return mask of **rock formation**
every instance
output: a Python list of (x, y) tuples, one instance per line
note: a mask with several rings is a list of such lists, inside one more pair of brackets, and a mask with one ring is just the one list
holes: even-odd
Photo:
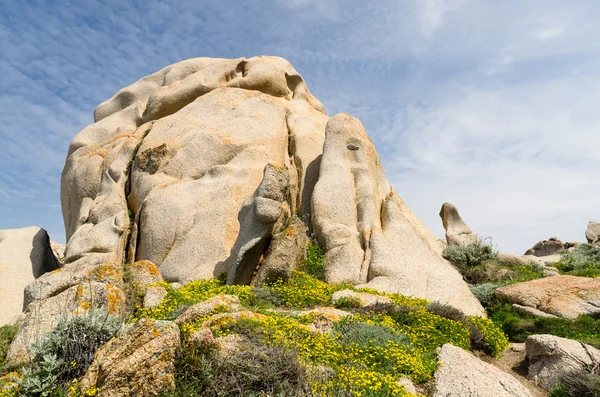
[(171, 390), (175, 388), (175, 360), (181, 344), (179, 328), (173, 322), (151, 320), (144, 318), (127, 328), (124, 333), (117, 338), (112, 339), (97, 351), (92, 363), (78, 385), (82, 393), (97, 388), (101, 390), (101, 395), (108, 397), (133, 396), (147, 396), (156, 395), (164, 390)]
[(560, 275), (514, 284), (496, 289), (496, 294), (499, 299), (535, 310), (528, 310), (529, 313), (543, 315), (545, 313), (564, 318), (575, 319), (581, 314), (596, 315), (600, 312), (600, 278), (590, 278), (565, 275)]
[[(360, 121), (343, 114), (328, 118), (320, 102), (311, 95), (303, 79), (288, 62), (275, 56), (233, 59), (196, 58), (171, 65), (125, 88), (95, 110), (95, 123), (83, 129), (72, 141), (62, 177), (61, 195), (67, 238), (65, 261), (67, 269), (109, 262), (119, 264), (147, 259), (157, 265), (165, 281), (182, 283), (216, 277), (227, 271), (228, 283), (252, 283), (254, 279), (267, 277), (259, 270), (262, 262), (281, 272), (276, 258), (269, 257), (281, 239), (275, 237), (289, 225), (291, 215), (298, 214), (325, 249), (325, 270), (327, 282), (348, 281), (368, 287), (446, 302), (469, 314), (484, 315), (484, 311), (461, 278), (460, 274), (441, 257), (442, 245), (394, 192), (385, 176), (377, 154)], [(289, 260), (297, 264), (300, 255), (292, 254)], [(291, 247), (302, 241), (281, 241)]]
[(552, 255), (566, 248), (564, 243), (563, 243), (555, 237), (552, 237), (547, 240), (543, 240), (538, 242), (531, 248), (525, 252), (524, 256), (531, 255), (539, 257), (544, 257)]
[(531, 397), (530, 392), (515, 378), (492, 365), (484, 362), (460, 348), (446, 343), (441, 347), (438, 358), (441, 367), (436, 371), (433, 397), (486, 397), (490, 396), (501, 397)]
[(591, 244), (597, 245), (600, 244), (600, 223), (592, 221), (590, 221), (587, 226), (585, 234), (587, 242)]
[(3, 281), (0, 285), (0, 301), (2, 305), (0, 312), (0, 326), (13, 323), (23, 310), (23, 291), (26, 285), (42, 275), (59, 267), (59, 263), (50, 246), (49, 236), (45, 230), (37, 227), (27, 227), (29, 228), (0, 230), (0, 276)]
[[(232, 59), (195, 58), (172, 65), (121, 90), (95, 110), (95, 123), (82, 130), (72, 141), (62, 178), (61, 194), (67, 237), (66, 266), (91, 263), (149, 260), (156, 264), (167, 281), (184, 283), (190, 280), (215, 277), (241, 260), (250, 267), (247, 256), (257, 260), (252, 254), (267, 246), (271, 213), (255, 214), (256, 210), (274, 211), (268, 207), (269, 198), (256, 191), (264, 178), (271, 175), (264, 168), (269, 164), (272, 170), (284, 170), (288, 180), (284, 200), (291, 208), (309, 215), (311, 191), (318, 176), (318, 159), (322, 148), (327, 117), (320, 102), (312, 97), (301, 77), (287, 61), (276, 56)], [(240, 233), (240, 228), (252, 228), (254, 221), (267, 222), (258, 238), (251, 229)], [(250, 214), (250, 219), (237, 219)], [(247, 200), (254, 201), (254, 210)]]
[(446, 232), (446, 241), (448, 245), (465, 246), (477, 243), (477, 237), (463, 221), (457, 209), (453, 204), (447, 202), (443, 204), (439, 214), (442, 220), (443, 226)]
[(347, 114), (338, 114), (330, 119), (327, 124), (319, 177), (312, 196), (312, 221), (315, 235), (325, 252), (325, 280), (330, 283), (348, 282), (382, 291), (423, 297), (427, 299), (445, 302), (469, 314), (484, 315), (484, 311), (478, 301), (473, 297), (458, 271), (442, 258), (443, 245), (414, 214), (398, 196), (385, 177), (380, 160), (360, 121)]
[(551, 335), (532, 335), (527, 338), (526, 343), (526, 353), (528, 361), (528, 378), (533, 379), (538, 385), (550, 392), (563, 377), (569, 377), (576, 373), (588, 374), (600, 365), (600, 350), (596, 349), (591, 346), (572, 340)]

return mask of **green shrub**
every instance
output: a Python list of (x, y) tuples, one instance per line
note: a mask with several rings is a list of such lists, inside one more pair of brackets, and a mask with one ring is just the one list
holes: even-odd
[(549, 334), (576, 340), (595, 346), (600, 349), (600, 319), (596, 319), (590, 316), (584, 315), (579, 316), (576, 320), (571, 320), (560, 318), (548, 318), (540, 317), (520, 312), (507, 303), (498, 303), (488, 310), (490, 319), (496, 324), (502, 328), (511, 341), (520, 342), (524, 342), (530, 334)]
[(247, 340), (244, 347), (225, 356), (212, 349), (184, 349), (178, 359), (176, 365), (176, 390), (164, 392), (163, 396), (182, 396), (200, 395), (208, 397), (235, 396), (256, 396), (277, 395), (294, 396), (307, 389), (305, 369), (299, 362), (295, 351), (276, 346), (267, 346), (255, 341)]
[(362, 304), (359, 298), (350, 296), (348, 297), (342, 297), (336, 300), (333, 305), (337, 308), (343, 310), (345, 310), (359, 308), (363, 305)]
[(503, 351), (508, 347), (509, 343), (508, 337), (504, 334), (503, 330), (492, 321), (488, 319), (480, 317), (471, 316), (467, 318), (466, 322), (469, 328), (471, 347), (474, 349), (482, 350), (487, 354), (496, 357), (500, 356)]
[(301, 270), (318, 279), (319, 280), (324, 280), (324, 254), (323, 249), (319, 246), (317, 242), (310, 240), (307, 245), (306, 250), (306, 257), (302, 263)]
[(372, 324), (353, 320), (347, 321), (342, 320), (336, 327), (341, 336), (340, 343), (351, 344), (353, 343), (362, 346), (385, 346), (390, 342), (396, 343), (410, 347), (411, 345), (410, 341), (405, 335), (401, 334), (394, 330), (378, 324)]
[(0, 375), (2, 374), (6, 355), (11, 344), (15, 336), (19, 326), (13, 325), (6, 325), (1, 327), (0, 328)]
[(600, 247), (589, 244), (581, 244), (572, 251), (563, 251), (561, 255), (561, 260), (557, 263), (554, 266), (562, 272), (567, 274), (597, 277), (600, 273)]
[(497, 326), (490, 320), (485, 318), (473, 316), (466, 316), (459, 310), (446, 304), (435, 302), (426, 306), (428, 311), (437, 315), (464, 324), (469, 331), (470, 345), (472, 349), (482, 350), (487, 354), (493, 356), (498, 356), (507, 348), (509, 343), (507, 337), (503, 332), (501, 328)]
[(93, 360), (96, 350), (118, 334), (123, 326), (123, 321), (120, 317), (108, 315), (105, 310), (96, 310), (86, 315), (76, 316), (69, 320), (62, 318), (54, 329), (44, 335), (35, 343), (29, 347), (32, 357), (32, 367), (25, 372), (25, 376), (21, 385), (21, 394), (28, 396), (46, 395), (59, 386), (64, 385), (70, 381), (83, 375)]
[(478, 243), (465, 246), (447, 246), (443, 254), (444, 258), (460, 269), (468, 269), (473, 267), (482, 265), (485, 261), (497, 258), (497, 254), (491, 245), (480, 240)]
[(473, 285), (469, 287), (474, 296), (478, 299), (484, 308), (490, 308), (498, 302), (495, 293), (497, 289), (505, 284), (499, 283), (483, 283), (485, 284)]

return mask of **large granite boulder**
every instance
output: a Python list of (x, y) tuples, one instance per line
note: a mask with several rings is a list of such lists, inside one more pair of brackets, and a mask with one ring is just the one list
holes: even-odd
[(156, 395), (163, 391), (175, 389), (175, 360), (180, 348), (180, 332), (178, 326), (172, 322), (152, 320), (144, 318), (126, 329), (124, 333), (117, 338), (113, 338), (96, 352), (94, 360), (81, 380), (78, 385), (82, 393), (99, 388), (103, 397), (136, 396), (143, 397)]
[(591, 244), (595, 244), (595, 245), (600, 243), (600, 223), (592, 221), (590, 221), (587, 226), (585, 234), (587, 242)]
[(553, 255), (562, 250), (566, 248), (564, 243), (559, 240), (555, 237), (552, 237), (547, 240), (543, 240), (538, 242), (531, 248), (527, 250), (524, 254), (526, 256), (531, 255), (539, 257), (545, 257)]
[(338, 114), (328, 120), (319, 177), (312, 196), (312, 220), (315, 236), (324, 249), (325, 279), (329, 283), (349, 282), (387, 292), (416, 296), (449, 304), (470, 315), (485, 315), (483, 308), (473, 295), (457, 270), (442, 257), (443, 243), (435, 237), (398, 196), (386, 178), (379, 158), (372, 143), (360, 121), (347, 114)]
[[(328, 282), (348, 281), (385, 291), (418, 296), (447, 303), (469, 314), (485, 315), (482, 307), (472, 295), (458, 272), (440, 256), (444, 247), (393, 191), (383, 172), (378, 155), (359, 121), (344, 113), (329, 119), (319, 101), (312, 97), (301, 76), (281, 57), (257, 57), (233, 59), (196, 58), (171, 65), (125, 88), (95, 110), (95, 123), (83, 129), (72, 141), (62, 177), (61, 195), (67, 238), (65, 268), (76, 268), (110, 262), (120, 264), (146, 260), (156, 265), (165, 281), (183, 284), (192, 280), (213, 278), (227, 272), (227, 283), (259, 284), (272, 274), (289, 274), (302, 259), (307, 230), (312, 228), (325, 250), (325, 269)], [(296, 230), (305, 236), (287, 236), (297, 217), (305, 226)], [(288, 248), (294, 250), (285, 258), (277, 258)]]
[(22, 312), (24, 307), (23, 291), (26, 285), (46, 273), (59, 268), (59, 263), (52, 250), (47, 232), (39, 227), (28, 227), (20, 229), (10, 229), (0, 230), (0, 277), (3, 281), (0, 285), (0, 301), (2, 305), (0, 312), (0, 326), (13, 323)]
[(439, 214), (442, 220), (443, 226), (446, 232), (446, 241), (448, 245), (465, 246), (477, 243), (477, 237), (463, 221), (457, 209), (453, 204), (447, 202), (443, 204)]
[(528, 361), (528, 378), (534, 381), (545, 390), (550, 391), (556, 386), (557, 382), (565, 380), (579, 373), (584, 375), (588, 374), (600, 366), (600, 350), (593, 347), (577, 341), (551, 335), (530, 335), (526, 341), (526, 354)]
[[(500, 299), (516, 305), (532, 308), (545, 313), (564, 318), (575, 319), (581, 314), (596, 315), (600, 314), (600, 278), (590, 278), (565, 275), (549, 277), (510, 285), (496, 289), (496, 296)], [(536, 311), (529, 310), (530, 313), (536, 313)]]
[[(183, 283), (195, 279), (212, 278), (242, 262), (246, 267), (255, 266), (261, 255), (256, 255), (270, 238), (271, 213), (257, 214), (253, 212), (260, 207), (267, 212), (276, 209), (262, 206), (271, 198), (261, 196), (258, 191), (264, 177), (272, 176), (265, 169), (267, 165), (286, 174), (283, 201), (292, 209), (309, 215), (311, 191), (318, 177), (318, 158), (321, 154), (327, 117), (320, 102), (311, 96), (302, 78), (286, 60), (274, 56), (233, 59), (195, 58), (169, 66), (121, 90), (95, 110), (95, 123), (82, 130), (72, 141), (62, 177), (61, 194), (67, 238), (66, 265), (149, 260), (158, 266), (165, 280)], [(256, 236), (251, 229), (241, 233), (240, 228), (252, 229), (255, 221), (266, 221)], [(249, 219), (237, 219), (243, 215), (249, 215)]]
[(530, 397), (531, 393), (514, 377), (492, 365), (484, 362), (461, 348), (446, 343), (440, 348), (438, 359), (441, 365), (435, 374), (433, 397)]

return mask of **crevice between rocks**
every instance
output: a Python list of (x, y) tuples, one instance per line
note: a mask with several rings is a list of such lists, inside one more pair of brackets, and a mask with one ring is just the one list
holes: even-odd
[(135, 261), (136, 249), (139, 235), (138, 230), (139, 215), (143, 208), (143, 203), (140, 207), (137, 214), (134, 214), (129, 198), (132, 188), (132, 183), (131, 179), (132, 175), (133, 165), (144, 140), (151, 131), (153, 124), (153, 122), (144, 133), (138, 142), (134, 150), (131, 158), (127, 166), (126, 173), (127, 179), (124, 188), (124, 195), (130, 222), (125, 241), (123, 256), (125, 262), (129, 262), (131, 263)]

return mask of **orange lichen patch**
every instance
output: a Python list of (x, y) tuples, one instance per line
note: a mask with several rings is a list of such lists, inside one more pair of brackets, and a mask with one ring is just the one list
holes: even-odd
[(294, 225), (290, 225), (285, 231), (285, 232), (288, 237), (292, 237), (296, 235), (297, 235), (298, 231), (297, 232), (297, 227)]
[(59, 268), (57, 269), (56, 269), (50, 272), (50, 274), (55, 274), (63, 271), (63, 268)]
[(79, 284), (77, 288), (76, 294), (75, 297), (77, 298), (81, 298), (83, 295), (84, 289), (82, 284)]
[(106, 285), (107, 295), (107, 306), (108, 314), (116, 314), (121, 312), (124, 306), (125, 302), (124, 297), (122, 291), (118, 288), (114, 287), (110, 285)]
[(151, 262), (146, 260), (142, 260), (136, 262), (131, 265), (131, 267), (139, 271), (147, 272), (149, 274), (153, 276), (159, 276), (160, 272), (157, 266)]
[(123, 271), (121, 266), (116, 264), (117, 263), (109, 262), (108, 263), (100, 265), (91, 270), (90, 270), (89, 274), (93, 279), (97, 281), (110, 283), (115, 281), (122, 280), (123, 276)]

